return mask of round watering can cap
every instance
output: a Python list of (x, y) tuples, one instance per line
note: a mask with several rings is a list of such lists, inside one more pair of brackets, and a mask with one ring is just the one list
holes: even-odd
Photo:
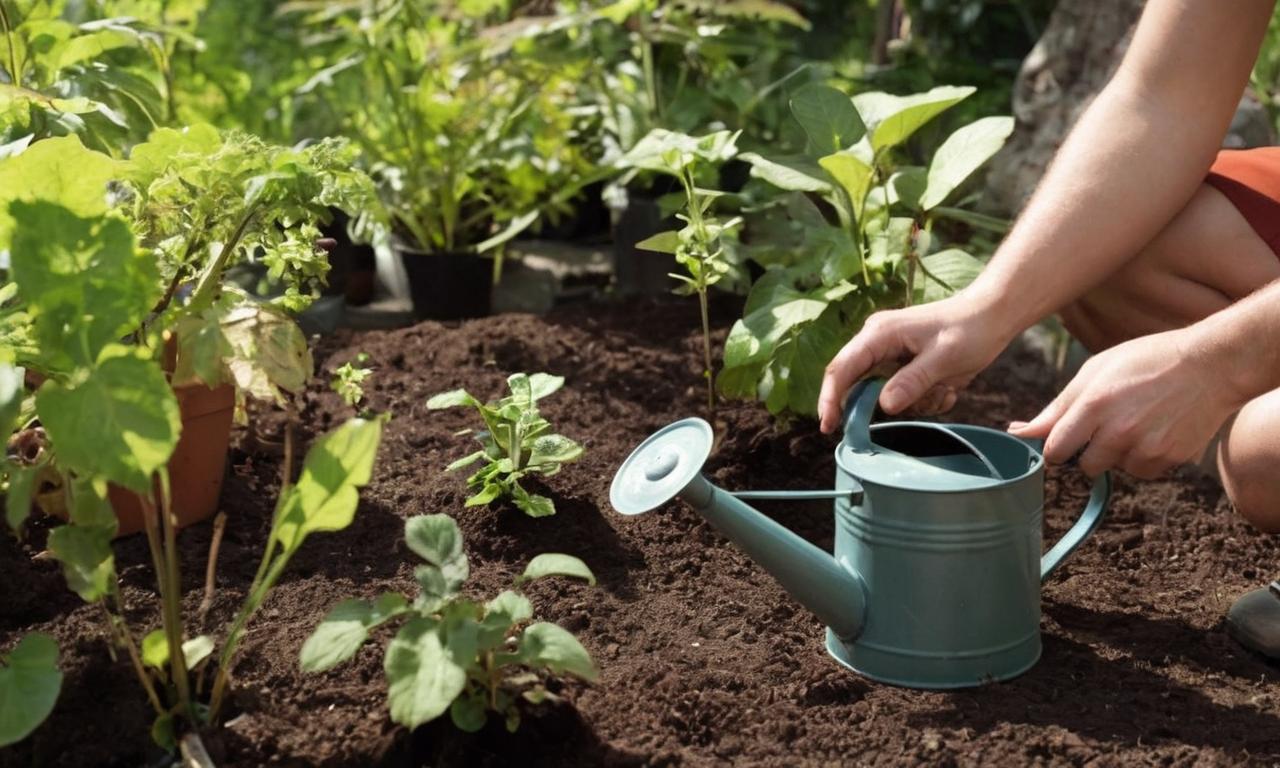
[(610, 490), (610, 501), (615, 510), (625, 515), (635, 515), (655, 509), (678, 495), (699, 473), (710, 453), (713, 441), (713, 433), (708, 423), (698, 418), (688, 418), (664, 427), (653, 434), (637, 447), (623, 463), (615, 475)]

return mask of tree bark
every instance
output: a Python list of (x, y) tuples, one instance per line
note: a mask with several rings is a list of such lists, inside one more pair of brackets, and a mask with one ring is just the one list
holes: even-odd
[(1127, 48), (1145, 0), (1059, 0), (1042, 37), (1025, 60), (1015, 83), (1012, 109), (1019, 124), (1003, 151), (993, 159), (987, 179), (986, 205), (994, 211), (1009, 214), (1021, 209), (1077, 118), (1112, 76)]

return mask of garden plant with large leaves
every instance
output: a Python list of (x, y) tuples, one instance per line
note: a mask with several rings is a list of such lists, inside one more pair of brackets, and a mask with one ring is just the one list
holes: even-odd
[[(412, 728), (437, 718), (448, 711), (455, 726), (465, 731), (479, 731), (491, 711), (504, 717), (508, 730), (515, 731), (520, 723), (519, 701), (535, 703), (558, 698), (544, 686), (542, 675), (566, 673), (587, 681), (597, 680), (598, 670), (585, 649), (569, 631), (549, 622), (532, 622), (533, 610), (529, 598), (511, 589), (482, 604), (461, 596), (460, 590), (470, 572), (457, 522), (445, 514), (414, 516), (405, 522), (405, 543), (424, 563), (414, 570), (420, 591), (411, 599), (399, 593), (386, 593), (373, 600), (346, 600), (334, 606), (301, 648), (300, 661), (303, 671), (322, 672), (352, 658), (369, 638), (369, 631), (393, 619), (404, 621), (385, 651), (384, 668), (388, 683), (388, 704), (393, 721)], [(595, 584), (594, 575), (580, 559), (564, 554), (541, 554), (531, 560), (515, 585), (550, 576), (570, 576)]]
[(1013, 129), (1012, 117), (986, 117), (957, 130), (936, 149), (927, 167), (897, 167), (895, 151), (925, 124), (973, 93), (973, 88), (946, 86), (907, 96), (868, 92), (851, 98), (835, 88), (814, 83), (797, 91), (790, 100), (793, 115), (808, 137), (805, 153), (771, 157), (751, 152), (738, 156), (752, 165), (751, 174), (784, 192), (769, 209), (769, 217), (744, 253), (768, 267), (749, 292), (743, 318), (735, 323), (726, 342), (719, 388), (729, 396), (760, 398), (773, 413), (814, 414), (824, 367), (875, 310), (936, 300), (966, 286), (979, 273), (983, 262), (959, 248), (945, 247), (934, 234), (935, 220), (950, 217), (972, 227), (1001, 228), (1002, 222), (948, 204), (967, 179), (1000, 148)]

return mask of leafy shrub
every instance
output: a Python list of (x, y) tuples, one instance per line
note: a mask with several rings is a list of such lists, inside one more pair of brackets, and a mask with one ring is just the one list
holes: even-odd
[(768, 157), (754, 152), (738, 156), (752, 165), (752, 175), (789, 194), (778, 195), (756, 226), (744, 254), (767, 266), (767, 273), (752, 286), (741, 320), (735, 323), (727, 340), (718, 385), (725, 395), (763, 399), (771, 412), (814, 413), (824, 367), (871, 313), (879, 309), (935, 300), (969, 284), (983, 264), (960, 248), (945, 247), (933, 233), (936, 220), (951, 219), (972, 227), (1002, 230), (1003, 222), (947, 204), (964, 182), (1001, 147), (1013, 128), (1012, 117), (983, 118), (956, 131), (935, 151), (928, 167), (895, 167), (893, 151), (927, 122), (975, 92), (973, 88), (942, 86), (909, 97), (870, 92), (851, 98), (829, 86), (809, 85), (797, 91), (791, 100), (791, 111), (809, 139), (804, 154)]
[(510, 395), (485, 405), (463, 389), (438, 394), (429, 399), (426, 407), (433, 409), (467, 406), (476, 408), (487, 428), (474, 436), (483, 448), (450, 464), (445, 471), (452, 471), (483, 460), (484, 466), (467, 480), (468, 486), (478, 491), (465, 502), (467, 507), (485, 505), (497, 499), (510, 499), (529, 516), (540, 517), (555, 514), (554, 504), (549, 498), (527, 492), (518, 481), (527, 474), (536, 473), (549, 476), (558, 472), (563, 464), (576, 460), (583, 452), (582, 446), (560, 434), (547, 434), (552, 426), (538, 414), (537, 401), (557, 391), (563, 386), (564, 378), (543, 373), (529, 375), (518, 373), (507, 378)]
[[(426, 562), (414, 569), (420, 592), (412, 600), (398, 593), (385, 593), (375, 600), (346, 600), (333, 607), (301, 648), (300, 663), (305, 672), (325, 671), (353, 657), (368, 639), (370, 630), (394, 618), (405, 621), (386, 648), (384, 667), (388, 684), (388, 703), (392, 720), (412, 728), (436, 718), (448, 710), (454, 724), (464, 731), (477, 731), (486, 723), (488, 711), (504, 716), (507, 729), (515, 731), (520, 721), (519, 699), (534, 703), (557, 698), (542, 685), (539, 673), (567, 673), (591, 682), (599, 675), (589, 655), (572, 634), (557, 625), (545, 622), (527, 623), (534, 615), (529, 599), (510, 589), (482, 605), (459, 595), (469, 572), (461, 531), (447, 514), (414, 516), (405, 522), (405, 540), (411, 550)], [(573, 576), (594, 585), (595, 577), (580, 559), (560, 554), (543, 554), (532, 559), (515, 585), (552, 575)]]

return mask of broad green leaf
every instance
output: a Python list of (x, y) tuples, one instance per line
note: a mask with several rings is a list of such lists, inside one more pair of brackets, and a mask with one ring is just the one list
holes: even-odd
[(550, 498), (537, 494), (531, 494), (515, 482), (512, 486), (512, 499), (517, 507), (531, 517), (543, 517), (555, 514), (554, 505)]
[(806, 229), (804, 246), (806, 251), (816, 262), (821, 264), (821, 276), (824, 285), (834, 285), (860, 272), (861, 266), (861, 254), (850, 233), (845, 228), (824, 226)]
[(55, 528), (49, 533), (47, 548), (51, 555), (62, 563), (65, 578), (69, 587), (88, 603), (96, 602), (108, 593), (111, 582), (114, 578), (114, 556), (111, 547), (114, 529), (79, 525), (63, 525)]
[(462, 536), (456, 522), (446, 514), (433, 514), (410, 517), (405, 523), (405, 539), (410, 550), (429, 563), (440, 566), (464, 556)]
[(698, 160), (716, 164), (732, 158), (736, 152), (735, 142), (740, 132), (720, 131), (700, 137), (696, 137), (660, 128), (652, 130), (618, 161), (618, 166), (625, 168), (636, 168), (680, 176), (684, 169)]
[(136, 146), (131, 151), (129, 160), (123, 166), (127, 176), (145, 188), (172, 167), (181, 165), (184, 158), (192, 156), (207, 157), (218, 151), (223, 145), (223, 141), (215, 128), (206, 124), (199, 124), (180, 129), (162, 128), (153, 131), (147, 142)]
[(806, 30), (811, 29), (811, 24), (802, 15), (789, 5), (773, 0), (704, 0), (697, 4), (714, 15), (725, 17), (743, 17), (784, 23)]
[[(765, 359), (783, 337), (794, 329), (814, 320), (826, 310), (829, 302), (808, 293), (802, 293), (787, 285), (781, 285), (771, 295), (771, 301), (752, 311), (750, 297), (746, 316), (734, 325), (726, 342), (724, 357), (726, 366), (735, 367), (749, 364)], [(761, 286), (762, 280), (752, 290), (753, 295)]]
[(659, 233), (636, 243), (634, 247), (638, 249), (670, 254), (675, 254), (680, 244), (679, 233), (673, 230)]
[(473, 733), (482, 729), (487, 720), (485, 694), (481, 688), (469, 693), (465, 693), (453, 701), (450, 707), (450, 717), (455, 726), (464, 732)]
[(500, 485), (491, 482), (484, 485), (478, 493), (474, 494), (466, 499), (464, 506), (468, 508), (487, 505), (499, 497), (502, 493), (502, 489)]
[(396, 593), (384, 593), (376, 601), (356, 600), (346, 600), (336, 605), (325, 617), (303, 644), (300, 654), (300, 665), (302, 670), (308, 672), (322, 672), (352, 658), (367, 639), (369, 630), (408, 610), (408, 604), (404, 597)]
[(946, 297), (970, 284), (980, 273), (984, 265), (981, 261), (958, 249), (949, 249), (921, 258), (923, 269), (917, 269), (914, 283), (915, 293), (914, 300), (918, 303), (932, 302)]
[(443, 714), (466, 686), (466, 673), (464, 667), (455, 660), (441, 641), (437, 623), (429, 619), (415, 618), (404, 625), (389, 644), (385, 658), (384, 669), (388, 682), (388, 702), (392, 720), (399, 724), (414, 728)]
[(511, 590), (506, 590), (485, 604), (485, 617), (499, 617), (507, 628), (517, 623), (527, 620), (532, 617), (532, 605), (527, 598)]
[(276, 537), (287, 553), (294, 553), (308, 535), (315, 532), (340, 530), (351, 524), (358, 502), (358, 489), (369, 482), (381, 435), (382, 419), (352, 419), (315, 442), (308, 452), (300, 477), (281, 500)]
[(68, 385), (55, 381), (47, 381), (36, 394), (37, 409), (62, 466), (84, 475), (103, 477), (140, 493), (150, 492), (152, 474), (166, 465), (178, 440), (181, 424), (177, 401), (160, 367), (140, 350), (112, 343), (103, 350), (87, 377)]
[(849, 147), (861, 139), (867, 130), (850, 97), (835, 88), (817, 83), (811, 83), (797, 90), (790, 99), (791, 111), (804, 130), (809, 140), (810, 154), (817, 157), (833, 154)]
[(886, 226), (869, 234), (870, 241), (867, 261), (869, 268), (888, 274), (893, 274), (911, 246), (911, 238), (915, 225), (914, 219), (907, 217), (892, 217)]
[(173, 382), (175, 386), (197, 382), (201, 382), (209, 387), (215, 387), (227, 380), (227, 369), (224, 361), (235, 353), (223, 332), (221, 310), (214, 307), (194, 315), (186, 315), (179, 320), (174, 329), (178, 347)]
[(469, 575), (469, 562), (465, 556), (460, 556), (443, 565), (425, 564), (415, 568), (414, 575), (421, 591), (416, 607), (422, 612), (432, 612), (439, 609), (443, 604), (457, 596), (462, 585)]
[(940, 204), (975, 171), (994, 155), (1002, 147), (1014, 128), (1013, 117), (988, 117), (976, 121), (952, 133), (934, 154), (928, 172), (927, 188), (920, 200), (920, 206), (926, 211)]
[(137, 328), (158, 299), (160, 290), (154, 256), (137, 251), (127, 223), (112, 217), (82, 218), (56, 203), (15, 201), (6, 208), (16, 226), (12, 233), (12, 276), (35, 329), (35, 336), (43, 355), (57, 367), (70, 367), (69, 360), (83, 366), (93, 363), (102, 348)]
[(888, 194), (888, 201), (889, 205), (900, 204), (912, 210), (918, 210), (928, 182), (928, 173), (926, 169), (917, 167), (910, 167), (898, 171), (892, 174), (887, 184)]
[(556, 434), (540, 436), (534, 440), (532, 451), (529, 460), (530, 466), (548, 463), (566, 463), (577, 459), (583, 452), (583, 447), (569, 438)]
[(141, 655), (143, 663), (156, 669), (163, 670), (167, 668), (169, 656), (168, 639), (163, 629), (156, 629), (149, 632), (141, 641)]
[(8, 475), (9, 484), (5, 499), (5, 509), (6, 521), (10, 528), (16, 531), (22, 526), (30, 512), (35, 482), (38, 472), (37, 468), (22, 467), (11, 464), (6, 464), (5, 468)]
[(764, 180), (784, 190), (800, 192), (826, 192), (831, 190), (831, 185), (826, 174), (818, 163), (806, 156), (798, 155), (767, 158), (755, 153), (743, 153), (739, 158), (751, 165), (751, 176)]
[(897, 96), (880, 92), (864, 93), (853, 97), (854, 106), (867, 125), (871, 135), (871, 146), (876, 152), (903, 143), (921, 127), (939, 114), (975, 92), (975, 88), (968, 86), (938, 86), (926, 92), (905, 96)]
[(874, 174), (873, 168), (851, 152), (841, 152), (820, 158), (819, 163), (841, 186), (847, 192), (855, 217), (860, 218), (869, 187)]
[(77, 216), (94, 217), (105, 213), (108, 209), (107, 184), (118, 175), (119, 163), (106, 155), (85, 148), (78, 137), (73, 135), (45, 139), (35, 142), (20, 154), (0, 160), (0, 251), (7, 250), (17, 253), (11, 242), (14, 224), (10, 214), (10, 204), (14, 201), (43, 201), (64, 207)]
[(841, 324), (839, 308), (833, 305), (815, 321), (807, 325), (796, 337), (789, 366), (787, 386), (787, 406), (794, 414), (815, 415), (825, 367), (848, 339)]
[(8, 657), (0, 657), (0, 748), (22, 740), (44, 721), (53, 710), (62, 684), (63, 676), (58, 667), (58, 646), (53, 637), (43, 633), (32, 633), (22, 638)]
[(584, 579), (591, 585), (595, 585), (596, 580), (593, 574), (583, 561), (578, 558), (569, 555), (554, 553), (545, 553), (537, 556), (531, 561), (517, 581), (519, 583), (555, 575), (569, 576)]
[(464, 389), (458, 389), (432, 396), (427, 402), (427, 408), (433, 410), (450, 408), (460, 406), (476, 407), (482, 404)]
[(524, 630), (519, 641), (519, 653), (521, 661), (529, 666), (545, 668), (553, 672), (567, 672), (588, 681), (598, 680), (598, 670), (585, 649), (573, 635), (557, 625), (545, 622), (540, 622), (531, 625)]
[(545, 373), (534, 373), (529, 376), (529, 381), (533, 400), (536, 401), (546, 397), (561, 389), (565, 381), (564, 377)]
[(225, 362), (238, 389), (256, 398), (284, 404), (282, 391), (296, 393), (301, 391), (313, 374), (314, 364), (303, 333), (292, 319), (279, 309), (252, 301), (246, 301), (225, 314), (222, 319), (222, 334), (231, 351)]
[(930, 212), (935, 216), (947, 218), (963, 223), (973, 228), (987, 231), (1000, 235), (1006, 234), (1009, 230), (1011, 223), (1007, 220), (975, 212), (944, 206), (937, 206)]

